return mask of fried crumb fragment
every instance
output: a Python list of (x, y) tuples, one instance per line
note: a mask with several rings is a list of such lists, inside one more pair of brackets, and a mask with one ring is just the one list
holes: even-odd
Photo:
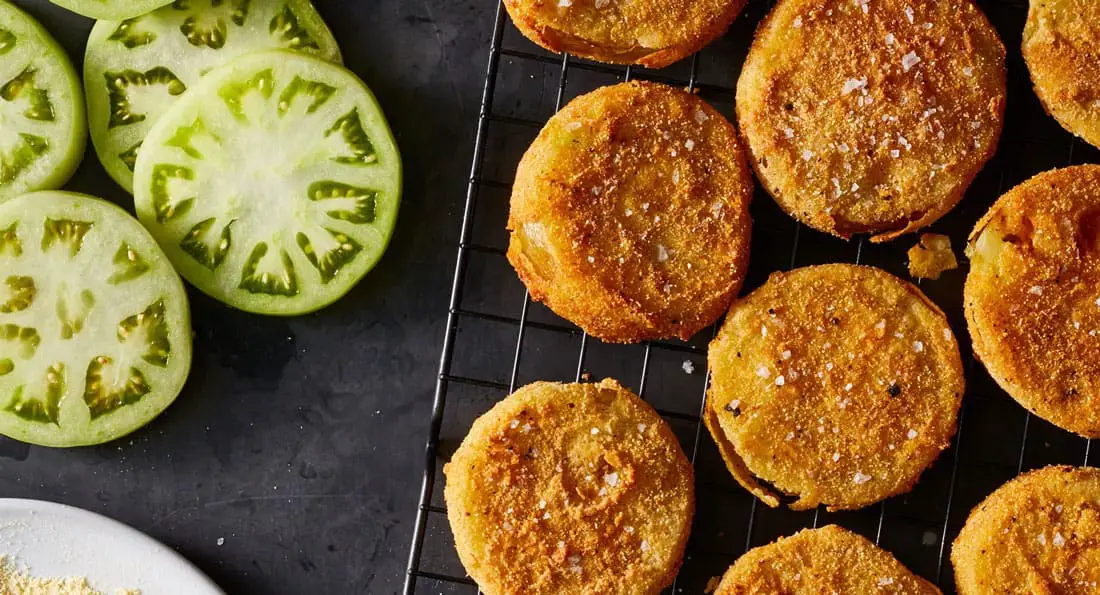
[(951, 246), (950, 238), (945, 235), (929, 233), (921, 234), (920, 240), (908, 251), (909, 265), (909, 272), (912, 277), (923, 279), (937, 280), (944, 271), (958, 269), (958, 263)]

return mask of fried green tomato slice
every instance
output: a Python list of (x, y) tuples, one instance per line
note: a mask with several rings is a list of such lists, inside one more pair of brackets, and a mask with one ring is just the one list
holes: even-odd
[(1022, 50), (1037, 94), (1048, 112), (1067, 130), (1095, 146), (1100, 147), (1100, 60), (1095, 49), (1100, 45), (1100, 4), (1092, 0), (1031, 0), (1023, 40)]
[(719, 112), (689, 92), (654, 83), (632, 82), (598, 89), (572, 101), (546, 124), (519, 164), (510, 205), (510, 243), (507, 256), (534, 299), (545, 302), (554, 312), (604, 341), (619, 343), (674, 337), (685, 340), (716, 321), (727, 308), (741, 286), (747, 269), (751, 230), (748, 208), (752, 192), (752, 178), (734, 128)]
[(400, 198), (401, 166), (398, 150), (377, 101), (362, 81), (342, 67), (301, 53), (277, 50), (250, 54), (208, 74), (164, 114), (150, 132), (140, 152), (135, 171), (135, 204), (139, 218), (155, 236), (178, 271), (200, 290), (229, 305), (252, 313), (290, 315), (314, 311), (338, 299), (374, 266), (386, 248), (394, 226)]
[(1005, 50), (994, 28), (972, 0), (781, 0), (760, 26), (736, 87), (738, 120), (760, 181), (785, 211), (808, 226), (846, 239), (855, 234), (872, 233), (871, 241), (887, 241), (931, 224), (954, 207), (996, 148), (1002, 128), (1006, 93)]
[(446, 505), (459, 556), (469, 574), (487, 595), (600, 595), (604, 594), (655, 595), (674, 580), (686, 545), (694, 509), (693, 470), (671, 429), (652, 407), (611, 379), (595, 384), (534, 383), (516, 391), (474, 422), (471, 430), (444, 469)]
[(959, 595), (977, 595), (989, 593), (1008, 595), (1095, 593), (1100, 589), (1100, 469), (1064, 466), (1051, 466), (1018, 476), (995, 491), (973, 510), (953, 546), (951, 556)]
[(0, 123), (0, 202), (31, 191), (58, 188), (66, 183), (75, 171), (83, 156), (87, 133), (83, 100), (78, 78), (65, 52), (42, 26), (30, 16), (5, 0), (0, 0)]
[(779, 506), (781, 494), (795, 497), (790, 507), (799, 511), (823, 504), (830, 509), (857, 509), (912, 489), (921, 474), (950, 443), (965, 387), (960, 351), (944, 314), (914, 286), (876, 268), (834, 263), (775, 274), (761, 287), (733, 305), (708, 354), (712, 378), (703, 418), (735, 480), (770, 506)]
[(533, 42), (551, 51), (569, 53), (603, 62), (623, 64), (637, 64), (652, 68), (662, 68), (693, 54), (724, 33), (746, 4), (746, 0), (664, 0), (660, 2), (641, 2), (617, 0), (506, 0), (504, 4), (517, 28)]
[(90, 131), (98, 157), (110, 175), (126, 190), (133, 192), (133, 172), (139, 148), (154, 123), (190, 87), (209, 71), (247, 53), (272, 49), (291, 49), (340, 63), (340, 51), (329, 29), (308, 0), (178, 0), (154, 12), (118, 21), (100, 21), (93, 28), (86, 49), (84, 75)]
[(1100, 438), (1100, 166), (1090, 165), (1047, 171), (1027, 180), (1001, 197), (971, 233), (968, 249), (971, 264), (964, 290), (965, 311), (976, 355), (999, 385), (1025, 408), (1053, 424), (1088, 438)]
[(146, 424), (174, 401), (184, 385), (191, 363), (191, 332), (188, 303), (181, 280), (148, 232), (123, 210), (108, 202), (78, 194), (48, 191), (28, 194), (0, 205), (0, 362), (0, 434), (43, 446), (63, 447), (97, 444), (123, 436)]
[[(81, 15), (94, 19), (119, 20), (137, 17), (173, 2), (173, 0), (49, 0), (53, 3)], [(216, 6), (223, 4), (226, 0), (204, 0)], [(249, 0), (231, 0), (233, 4), (247, 4)], [(175, 0), (177, 4), (186, 2), (189, 0)]]
[(912, 573), (891, 555), (860, 535), (833, 524), (817, 529), (806, 529), (770, 544), (752, 549), (736, 561), (724, 575), (714, 595), (753, 595), (765, 593), (781, 593), (787, 595), (815, 595), (826, 593), (837, 595), (893, 594), (898, 595), (940, 595), (941, 591), (932, 584)]

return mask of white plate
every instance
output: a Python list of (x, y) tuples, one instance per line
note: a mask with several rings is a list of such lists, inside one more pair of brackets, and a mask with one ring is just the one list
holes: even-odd
[(35, 577), (86, 577), (93, 588), (110, 595), (120, 588), (137, 589), (144, 595), (225, 595), (215, 584), (178, 553), (142, 533), (119, 522), (75, 507), (42, 501), (19, 499), (0, 499), (0, 554), (14, 559), (17, 568), (26, 568)]

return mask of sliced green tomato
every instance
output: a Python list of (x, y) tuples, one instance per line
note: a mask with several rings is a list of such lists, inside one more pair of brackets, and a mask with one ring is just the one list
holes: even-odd
[(390, 238), (400, 201), (401, 158), (384, 117), (370, 90), (353, 74), (340, 66), (303, 54), (279, 50), (250, 54), (206, 75), (172, 106), (152, 128), (136, 160), (135, 204), (139, 218), (154, 235), (179, 272), (202, 291), (227, 304), (256, 314), (291, 315), (314, 311), (340, 298), (378, 261)]
[(84, 82), (88, 101), (89, 123), (96, 152), (107, 171), (125, 189), (133, 191), (133, 170), (138, 150), (148, 131), (163, 112), (205, 73), (246, 53), (279, 48), (298, 50), (335, 62), (341, 61), (339, 49), (330, 31), (308, 0), (177, 0), (170, 5), (139, 17), (118, 22), (100, 21), (93, 27), (85, 55)]
[(58, 447), (97, 444), (123, 436), (145, 424), (166, 408), (181, 391), (191, 365), (191, 333), (188, 303), (182, 283), (152, 237), (138, 222), (112, 203), (79, 194), (52, 191), (31, 193), (0, 205), (0, 433), (29, 443)]
[(0, 202), (33, 190), (58, 188), (70, 179), (82, 157), (87, 133), (83, 101), (78, 78), (65, 52), (48, 33), (31, 17), (5, 0), (0, 0)]
[[(171, 3), (174, 0), (49, 0), (53, 3), (76, 13), (94, 19), (121, 20), (139, 16)], [(212, 0), (217, 3), (221, 0)]]

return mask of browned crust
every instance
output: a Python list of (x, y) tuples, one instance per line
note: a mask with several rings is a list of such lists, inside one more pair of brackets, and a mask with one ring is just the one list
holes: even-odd
[(863, 14), (861, 3), (844, 0), (781, 0), (760, 25), (737, 86), (737, 114), (752, 164), (763, 185), (785, 211), (810, 227), (847, 239), (856, 234), (872, 233), (872, 241), (884, 242), (929, 225), (955, 206), (979, 171), (994, 153), (1001, 134), (1006, 91), (1005, 50), (987, 17), (969, 0), (872, 0)]
[(533, 42), (552, 52), (567, 53), (601, 62), (616, 64), (635, 64), (651, 68), (663, 68), (695, 53), (723, 34), (745, 6), (748, 0), (655, 0), (617, 5), (618, 0), (611, 0), (606, 8), (596, 9), (592, 0), (574, 0), (571, 7), (560, 7), (557, 0), (506, 0), (504, 4), (518, 30)]
[(708, 354), (713, 377), (703, 418), (734, 478), (770, 506), (778, 506), (780, 493), (796, 497), (790, 508), (803, 511), (824, 504), (831, 510), (859, 508), (912, 489), (921, 474), (950, 442), (964, 388), (962, 360), (944, 314), (917, 288), (878, 269), (837, 263), (774, 274), (766, 284), (734, 305)]
[(469, 434), (444, 469), (447, 480), (444, 495), (458, 554), (468, 573), (486, 595), (575, 593), (585, 595), (612, 593), (655, 595), (675, 579), (688, 540), (694, 508), (693, 469), (667, 423), (646, 403), (611, 379), (595, 384), (534, 383), (517, 391), (474, 422)]
[(1100, 4), (1090, 0), (1031, 0), (1023, 37), (1022, 51), (1038, 96), (1047, 112), (1067, 130), (1095, 146), (1100, 147), (1100, 50)]
[(602, 88), (574, 100), (548, 122), (519, 163), (511, 200), (509, 260), (534, 298), (594, 336), (608, 342), (627, 343), (670, 337), (687, 339), (713, 323), (726, 310), (742, 284), (748, 263), (751, 229), (748, 207), (752, 192), (751, 176), (733, 126), (711, 107), (690, 93), (653, 83), (633, 82)]
[(996, 490), (973, 510), (953, 545), (951, 557), (959, 595), (977, 595), (991, 593), (1009, 595), (1097, 593), (1100, 582), (1100, 469), (1051, 466), (1018, 476)]
[(830, 525), (817, 529), (806, 529), (770, 544), (752, 549), (728, 569), (714, 595), (743, 595), (767, 593), (782, 593), (788, 595), (817, 595), (823, 593), (853, 595), (871, 593), (917, 595), (938, 595), (942, 593), (934, 585), (912, 573), (887, 552), (861, 536), (835, 525)]
[(1090, 438), (1100, 437), (1100, 303), (1100, 171), (1100, 166), (1089, 165), (1055, 170), (1037, 175), (1003, 195), (975, 227), (968, 250), (972, 263), (964, 289), (964, 307), (976, 355), (1001, 387), (1027, 409), (1057, 426)]

